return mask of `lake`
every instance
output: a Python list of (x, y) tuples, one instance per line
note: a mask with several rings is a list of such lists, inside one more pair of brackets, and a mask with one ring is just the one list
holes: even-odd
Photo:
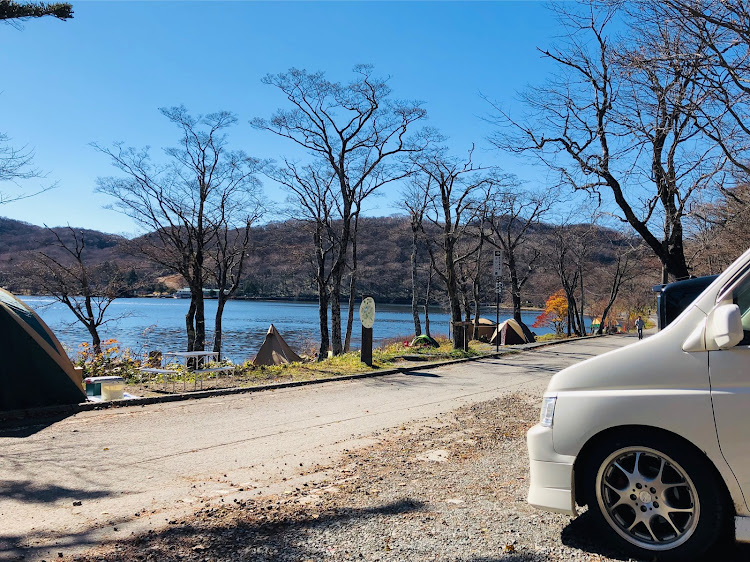
[[(226, 305), (223, 320), (223, 354), (237, 363), (253, 358), (263, 342), (269, 325), (273, 323), (290, 346), (297, 351), (317, 349), (319, 342), (318, 304), (313, 302), (230, 300)], [(176, 351), (186, 349), (185, 316), (189, 303), (188, 299), (129, 298), (114, 300), (107, 312), (107, 317), (113, 319), (99, 330), (101, 339), (116, 339), (123, 348), (128, 348), (140, 356), (149, 350)], [(39, 296), (19, 297), (38, 313), (53, 331), (71, 356), (76, 354), (81, 343), (91, 341), (87, 331), (75, 318), (68, 308), (51, 297)], [(376, 347), (383, 340), (398, 337), (409, 340), (414, 331), (410, 305), (377, 305), (373, 336)], [(449, 314), (436, 309), (430, 313), (432, 335), (449, 333)], [(207, 341), (212, 341), (212, 330), (217, 301), (206, 300)], [(352, 348), (357, 349), (360, 343), (361, 330), (356, 309)], [(527, 325), (532, 325), (539, 312), (524, 312), (522, 318)], [(488, 307), (482, 316), (495, 320), (495, 309)], [(500, 321), (512, 317), (512, 311), (500, 309)], [(533, 329), (537, 334), (550, 333), (550, 329)]]

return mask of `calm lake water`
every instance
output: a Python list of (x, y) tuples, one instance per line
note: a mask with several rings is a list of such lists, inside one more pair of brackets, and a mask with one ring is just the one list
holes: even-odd
[[(290, 346), (298, 351), (317, 347), (319, 340), (317, 303), (298, 303), (292, 302), (231, 300), (226, 305), (223, 320), (223, 354), (237, 363), (254, 357), (263, 341), (269, 325), (273, 323)], [(186, 349), (185, 317), (190, 302), (186, 299), (131, 298), (115, 300), (106, 313), (112, 320), (99, 330), (101, 339), (116, 339), (121, 345), (140, 355), (149, 350), (177, 351)], [(71, 356), (75, 356), (81, 342), (91, 342), (87, 331), (75, 318), (65, 305), (58, 303), (51, 297), (21, 297), (23, 301), (33, 308), (51, 328)], [(410, 305), (377, 305), (373, 337), (376, 346), (385, 339), (401, 336), (406, 340), (414, 331)], [(436, 310), (430, 312), (431, 333), (448, 335), (450, 317), (444, 312)], [(207, 340), (212, 341), (213, 320), (216, 309), (216, 300), (206, 300)], [(361, 329), (356, 309), (352, 348), (359, 348)], [(531, 327), (538, 312), (523, 313), (523, 321)], [(483, 312), (483, 316), (494, 320), (496, 310), (488, 308)], [(512, 311), (500, 309), (500, 321), (512, 316)], [(549, 333), (549, 329), (533, 329), (538, 334)]]

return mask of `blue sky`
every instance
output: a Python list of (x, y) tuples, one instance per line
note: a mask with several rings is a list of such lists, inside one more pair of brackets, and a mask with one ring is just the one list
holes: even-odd
[[(540, 2), (126, 2), (73, 1), (75, 19), (65, 22), (47, 18), (25, 22), (21, 31), (7, 25), (1, 26), (0, 130), (12, 137), (14, 145), (34, 147), (36, 166), (48, 173), (45, 183), (57, 182), (57, 188), (40, 196), (2, 206), (0, 215), (36, 224), (76, 226), (129, 235), (139, 232), (129, 218), (103, 208), (112, 200), (94, 192), (96, 178), (116, 173), (107, 160), (88, 145), (92, 142), (108, 145), (119, 140), (130, 146), (151, 145), (154, 157), (177, 140), (178, 131), (157, 112), (159, 107), (183, 104), (194, 114), (228, 110), (238, 114), (239, 124), (229, 132), (231, 146), (258, 157), (278, 157), (293, 150), (289, 143), (251, 128), (247, 121), (256, 116), (267, 117), (285, 102), (276, 89), (260, 84), (264, 74), (281, 72), (291, 67), (325, 71), (329, 78), (347, 82), (356, 63), (372, 63), (380, 75), (389, 75), (393, 97), (424, 100), (430, 124), (448, 135), (456, 153), (464, 153), (473, 142), (477, 144), (476, 162), (499, 165), (534, 185), (544, 182), (545, 172), (490, 148), (486, 140), (493, 128), (481, 119), (490, 109), (480, 92), (513, 110), (515, 94), (530, 83), (542, 83), (550, 67), (535, 48), (549, 46), (560, 32), (552, 13)], [(396, 186), (371, 203), (370, 215), (398, 213)], [(284, 200), (279, 188), (264, 182), (269, 199)], [(13, 193), (13, 185), (0, 184), (0, 191)], [(36, 183), (23, 186), (29, 192)]]

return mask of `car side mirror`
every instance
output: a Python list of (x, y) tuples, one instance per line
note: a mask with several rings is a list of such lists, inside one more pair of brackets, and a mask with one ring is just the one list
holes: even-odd
[(734, 347), (744, 338), (744, 333), (740, 309), (736, 304), (723, 304), (714, 308), (708, 316), (706, 324), (706, 346), (708, 350), (727, 349)]

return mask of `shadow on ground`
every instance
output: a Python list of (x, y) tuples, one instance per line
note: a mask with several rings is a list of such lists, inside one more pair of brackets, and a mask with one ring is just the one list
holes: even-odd
[[(38, 504), (46, 504), (58, 502), (66, 502), (69, 506), (79, 505), (82, 501), (109, 496), (110, 492), (81, 490), (55, 485), (40, 486), (30, 481), (19, 480), (11, 482), (0, 482), (0, 496), (23, 503)], [(0, 560), (23, 560), (28, 551), (23, 545), (33, 541), (34, 537), (8, 535), (0, 534)], [(65, 542), (66, 538), (60, 541)]]
[[(154, 531), (105, 543), (94, 536), (95, 528), (73, 535), (69, 534), (53, 548), (71, 560), (86, 562), (130, 562), (144, 560), (164, 562), (196, 560), (225, 560), (282, 561), (317, 560), (332, 554), (323, 543), (319, 543), (325, 552), (306, 545), (306, 535), (313, 535), (311, 542), (316, 543), (315, 536), (321, 536), (327, 529), (350, 524), (357, 520), (416, 512), (426, 509), (423, 502), (407, 498), (372, 508), (338, 508), (316, 513), (298, 506), (291, 511), (278, 511), (274, 505), (249, 505), (233, 512), (240, 515), (230, 521), (212, 522), (212, 514), (219, 513), (211, 509), (202, 510), (199, 522), (185, 521), (169, 521), (172, 526), (158, 532)], [(24, 557), (17, 559), (31, 560), (41, 553), (32, 548), (12, 550), (12, 555)], [(97, 546), (96, 552), (67, 557), (70, 548), (78, 552)], [(13, 545), (13, 537), (0, 537), (0, 544)], [(337, 545), (337, 550), (344, 551), (347, 545)], [(358, 545), (352, 544), (351, 551), (356, 552)]]
[(441, 378), (441, 375), (434, 373), (430, 372), (414, 371), (408, 371), (403, 373), (406, 376), (429, 377), (427, 378)]
[[(592, 515), (586, 512), (571, 521), (563, 530), (561, 538), (564, 545), (593, 554), (597, 554), (617, 560), (628, 561), (633, 559), (625, 553), (612, 548), (611, 542), (599, 530), (594, 524)], [(728, 541), (723, 544), (718, 545), (701, 558), (699, 562), (747, 562), (750, 558), (750, 545), (736, 544)]]
[(50, 503), (62, 500), (80, 501), (105, 497), (110, 495), (110, 492), (98, 491), (90, 491), (68, 488), (63, 486), (51, 485), (40, 486), (30, 481), (14, 481), (12, 482), (0, 482), (0, 496), (26, 503)]
[(74, 414), (60, 414), (53, 416), (47, 416), (36, 418), (32, 418), (17, 420), (4, 420), (0, 421), (0, 438), (25, 438), (35, 434), (44, 429), (69, 417)]

